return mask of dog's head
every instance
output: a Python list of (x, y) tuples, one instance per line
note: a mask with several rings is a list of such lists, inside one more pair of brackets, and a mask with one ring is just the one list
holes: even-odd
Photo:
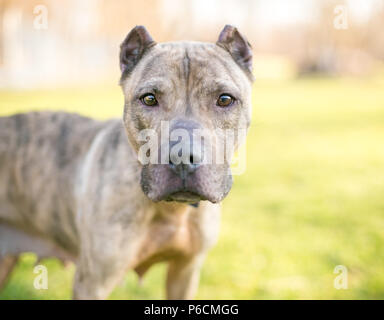
[(125, 98), (124, 122), (129, 140), (137, 153), (142, 165), (141, 184), (144, 193), (153, 201), (167, 200), (194, 203), (200, 200), (208, 200), (214, 203), (221, 201), (228, 193), (232, 184), (230, 165), (231, 158), (241, 139), (238, 133), (249, 128), (251, 109), (252, 55), (251, 47), (245, 38), (233, 26), (226, 26), (221, 33), (216, 44), (211, 43), (189, 42), (156, 43), (143, 26), (137, 26), (127, 36), (121, 46), (120, 57), (120, 64), (122, 72), (121, 84)]

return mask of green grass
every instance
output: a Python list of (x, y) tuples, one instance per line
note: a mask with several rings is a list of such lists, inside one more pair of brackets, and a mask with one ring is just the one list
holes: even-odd
[[(203, 268), (198, 299), (364, 299), (369, 298), (384, 299), (384, 83), (377, 80), (304, 79), (286, 83), (255, 82), (253, 120), (247, 144), (247, 172), (236, 177), (233, 189), (223, 204), (222, 228), (218, 244), (211, 252)], [(0, 115), (36, 109), (59, 109), (78, 112), (98, 118), (121, 116), (123, 99), (118, 86), (81, 89), (64, 89), (52, 91), (12, 91), (0, 92)], [(38, 291), (33, 288), (35, 256), (25, 253), (6, 287), (0, 294), (0, 299), (67, 299), (72, 295), (70, 290), (74, 267), (64, 268), (54, 259), (44, 260), (49, 272), (49, 289)], [(128, 272), (125, 280), (110, 296), (114, 299), (163, 299), (165, 265), (156, 265), (146, 276), (142, 285), (138, 285), (136, 275)], [(332, 286), (336, 275), (332, 272), (337, 264), (348, 267), (348, 290), (337, 290)]]

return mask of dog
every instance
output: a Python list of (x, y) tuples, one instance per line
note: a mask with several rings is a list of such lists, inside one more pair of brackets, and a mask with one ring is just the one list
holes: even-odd
[(143, 26), (137, 26), (128, 33), (120, 48), (121, 86), (125, 100), (123, 118), (100, 121), (65, 112), (33, 112), (0, 118), (0, 287), (4, 285), (22, 252), (35, 252), (39, 258), (56, 257), (64, 261), (73, 261), (76, 265), (73, 290), (73, 299), (106, 299), (128, 270), (135, 270), (141, 277), (154, 263), (167, 262), (166, 295), (167, 299), (192, 299), (197, 291), (200, 271), (206, 254), (217, 241), (220, 221), (220, 202), (230, 191), (232, 183), (230, 163), (201, 163), (190, 146), (183, 150), (187, 160), (179, 162), (169, 159), (164, 163), (140, 163), (138, 154), (144, 143), (140, 137), (142, 131), (149, 129), (158, 134), (162, 123), (168, 123), (171, 132), (181, 128), (191, 135), (194, 129), (205, 129), (205, 140), (226, 139), (218, 135), (216, 129), (245, 129), (249, 127), (251, 114), (252, 50), (248, 41), (235, 27), (226, 25), (216, 43), (182, 42), (156, 43)]

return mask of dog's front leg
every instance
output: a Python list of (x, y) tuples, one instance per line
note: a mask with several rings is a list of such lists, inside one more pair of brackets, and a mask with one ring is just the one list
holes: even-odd
[(0, 292), (5, 285), (12, 271), (16, 265), (18, 260), (18, 256), (12, 256), (10, 255), (6, 256), (0, 257)]
[[(130, 266), (136, 253), (136, 249), (137, 241), (130, 239), (132, 238), (117, 236), (123, 232), (115, 230), (111, 230), (107, 231), (104, 229), (100, 234), (94, 232), (87, 242), (84, 239), (79, 258), (77, 262), (77, 267), (74, 282), (73, 298), (76, 299), (86, 300), (95, 299), (99, 300), (108, 298), (113, 289), (122, 279), (125, 273)], [(126, 234), (130, 234), (129, 229)]]
[(196, 293), (198, 287), (201, 267), (205, 257), (205, 253), (201, 253), (195, 256), (180, 258), (170, 261), (169, 263), (167, 275), (167, 283), (166, 287), (167, 299), (193, 299)]
[(110, 268), (106, 265), (98, 267), (97, 270), (94, 266), (92, 269), (85, 263), (80, 263), (77, 267), (75, 277), (73, 294), (73, 298), (79, 300), (97, 300), (106, 299), (117, 284), (122, 278), (124, 274), (125, 268), (118, 269), (115, 267)]
[(96, 300), (107, 299), (110, 294), (118, 283), (120, 283), (129, 267), (131, 260), (122, 254), (120, 255), (118, 251), (116, 251), (116, 258), (101, 257), (84, 257), (80, 258), (76, 271), (74, 282), (73, 298), (79, 300)]

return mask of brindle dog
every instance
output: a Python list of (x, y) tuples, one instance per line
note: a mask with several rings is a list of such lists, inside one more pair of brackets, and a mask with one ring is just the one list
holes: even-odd
[(233, 26), (225, 26), (216, 44), (195, 42), (155, 43), (143, 26), (137, 26), (127, 36), (121, 46), (120, 63), (122, 72), (121, 85), (125, 98), (123, 121), (117, 119), (101, 122), (74, 114), (55, 112), (33, 112), (0, 118), (0, 287), (4, 284), (22, 252), (35, 252), (39, 258), (50, 257), (73, 261), (77, 267), (74, 282), (74, 299), (102, 299), (107, 297), (129, 268), (141, 275), (153, 264), (162, 261), (168, 262), (166, 289), (168, 299), (187, 299), (193, 297), (197, 288), (200, 269), (207, 252), (217, 240), (220, 215), (220, 202), (230, 190), (232, 182), (229, 164), (206, 164), (190, 162), (142, 165), (138, 160), (138, 151), (143, 142), (138, 139), (140, 130), (151, 128), (159, 132), (161, 121), (169, 121), (170, 129), (183, 128), (189, 132), (196, 128), (208, 129), (213, 139), (217, 129), (233, 129), (248, 128), (250, 122), (252, 71), (252, 52), (248, 41)]

